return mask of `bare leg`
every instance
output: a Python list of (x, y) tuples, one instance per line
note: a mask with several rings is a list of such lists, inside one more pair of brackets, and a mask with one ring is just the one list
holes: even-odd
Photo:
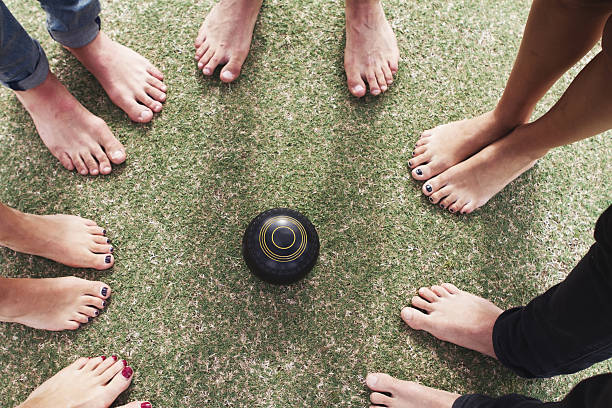
[(113, 135), (111, 131), (103, 120), (95, 116), (80, 104), (58, 80), (53, 74), (49, 73), (46, 79), (40, 86), (24, 91), (14, 91), (17, 97), (31, 116), (43, 142), (54, 156), (60, 161), (65, 168), (71, 171), (75, 169), (82, 175), (110, 174), (111, 170), (111, 163), (119, 164), (125, 161), (126, 156), (124, 147)]
[[(427, 387), (413, 382), (398, 380), (386, 374), (376, 373), (370, 373), (366, 379), (366, 384), (371, 391), (370, 399), (371, 403), (377, 406), (385, 406), (389, 408), (451, 408), (456, 399), (461, 395)], [(369, 408), (375, 408), (374, 405)]]
[(163, 82), (163, 74), (144, 57), (132, 50), (112, 40), (101, 31), (96, 38), (84, 47), (67, 49), (94, 75), (114, 103), (127, 113), (132, 121), (144, 123), (150, 121), (153, 117), (153, 112), (157, 113), (162, 110), (162, 104), (166, 99), (167, 88)]
[(393, 81), (393, 75), (398, 71), (399, 51), (395, 35), (385, 16), (380, 0), (346, 0), (346, 45), (344, 62), (349, 90), (355, 97), (363, 97), (367, 91), (363, 79), (367, 80), (371, 95), (377, 95), (386, 91)]
[[(120, 360), (115, 356), (110, 357), (80, 358), (70, 365), (62, 370), (38, 387), (18, 408), (47, 408), (56, 407), (75, 408), (79, 407), (98, 408), (108, 408), (119, 395), (129, 387), (133, 377), (133, 369), (127, 365), (126, 360)], [(151, 408), (151, 403), (138, 401), (127, 404), (121, 408)]]
[(556, 105), (546, 114), (534, 122), (517, 128), (509, 135), (491, 144), (475, 155), (426, 182), (423, 187), (423, 192), (430, 197), (431, 201), (452, 212), (469, 213), (483, 205), (500, 190), (530, 167), (551, 148), (564, 145), (593, 136), (606, 130), (612, 128), (612, 89), (612, 66), (601, 52), (582, 70)]
[(584, 7), (573, 5), (571, 1), (545, 0), (535, 0), (532, 6), (521, 45), (514, 65), (502, 97), (494, 110), (472, 119), (447, 124), (425, 131), (417, 143), (413, 153), (414, 157), (409, 162), (413, 177), (418, 180), (426, 180), (439, 174), (507, 134), (515, 128), (528, 120), (536, 104), (546, 92), (559, 78), (565, 72), (590, 50), (600, 37), (610, 10), (603, 7)]
[(225, 65), (220, 74), (220, 79), (224, 82), (232, 82), (239, 76), (243, 64), (249, 52), (254, 26), (263, 0), (220, 0), (206, 17), (198, 33), (195, 43), (196, 51), (195, 58), (198, 63), (198, 68), (202, 70), (203, 74), (208, 76), (212, 75), (218, 65)]

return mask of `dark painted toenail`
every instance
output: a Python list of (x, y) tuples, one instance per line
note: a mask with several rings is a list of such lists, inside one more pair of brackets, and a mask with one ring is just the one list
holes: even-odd
[(112, 248), (111, 246), (109, 251), (112, 253), (114, 250), (113, 246)]
[(125, 367), (122, 371), (122, 375), (127, 379), (128, 379), (132, 376), (133, 372), (132, 368), (128, 367)]
[(109, 255), (105, 257), (105, 263), (110, 263), (111, 261), (111, 256)]
[(412, 153), (412, 156), (415, 156), (416, 154), (416, 153), (414, 150)]
[(95, 316), (98, 316), (99, 315), (99, 311), (96, 310), (95, 312)]
[(122, 360), (122, 362), (125, 368), (126, 367), (127, 367), (128, 364), (126, 360)]
[(101, 356), (102, 360), (104, 361), (106, 358), (106, 356)]
[(455, 211), (455, 210), (451, 208), (448, 210), (452, 213), (456, 212)]
[(104, 307), (105, 307), (107, 303), (104, 301), (102, 305)]
[(416, 169), (416, 174), (420, 176), (421, 175), (423, 174), (421, 169)]
[(108, 243), (106, 244), (109, 244), (111, 243), (111, 241), (108, 237), (106, 242)]
[(427, 184), (425, 187), (427, 192), (432, 192), (433, 188), (432, 189), (431, 185)]
[(409, 161), (408, 164), (409, 167), (413, 167), (411, 166), (413, 165), (411, 161)]
[(105, 234), (106, 236), (106, 231), (104, 228), (102, 232), (104, 236)]
[(444, 209), (445, 209), (445, 206), (442, 204), (440, 204), (440, 207)]
[(114, 361), (117, 361), (118, 359), (119, 358), (115, 355), (112, 356), (112, 357)]
[(429, 196), (431, 197), (428, 197), (429, 201), (432, 202), (434, 201), (433, 197)]
[(91, 322), (93, 320), (92, 317), (88, 317), (88, 322)]
[(152, 407), (151, 403), (147, 402), (143, 402), (141, 405), (141, 408), (152, 408)]
[[(106, 296), (108, 292), (108, 288), (107, 287), (103, 287), (101, 290), (101, 292), (102, 296)], [(109, 263), (108, 261), (107, 263)]]

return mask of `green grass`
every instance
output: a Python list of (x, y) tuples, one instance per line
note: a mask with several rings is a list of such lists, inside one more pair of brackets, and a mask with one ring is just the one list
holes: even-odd
[[(6, 1), (9, 8), (46, 50), (53, 71), (87, 108), (104, 119), (128, 149), (128, 162), (106, 177), (83, 177), (63, 169), (42, 144), (29, 117), (8, 89), (0, 89), (0, 201), (24, 211), (41, 214), (70, 213), (92, 218), (106, 227), (117, 249), (115, 268), (105, 272), (71, 269), (46, 260), (0, 249), (0, 276), (45, 277), (72, 275), (106, 281), (115, 291), (108, 310), (87, 327), (76, 332), (49, 333), (11, 324), (0, 324), (0, 406), (16, 406), (37, 385), (80, 355), (119, 354), (137, 370), (132, 387), (117, 400), (148, 399), (157, 407), (367, 407), (364, 375), (373, 369), (459, 393), (482, 392), (495, 395), (516, 392), (550, 400), (562, 397), (580, 379), (612, 369), (612, 363), (601, 363), (582, 373), (545, 380), (523, 380), (491, 359), (405, 328), (398, 313), (419, 286), (449, 281), (506, 307), (520, 305), (564, 278), (592, 243), (592, 228), (599, 213), (611, 203), (610, 133), (554, 150), (477, 213), (466, 217), (455, 217), (426, 202), (406, 168), (407, 157), (421, 130), (491, 109), (499, 98), (516, 54), (529, 7), (529, 1), (386, 1), (385, 6), (398, 38), (402, 59), (396, 82), (385, 96), (356, 100), (347, 93), (343, 69), (344, 19), (342, 2), (266, 0), (241, 79), (229, 86), (202, 76), (194, 66), (192, 40), (213, 1), (176, 0), (127, 2), (116, 0), (103, 1), (103, 28), (115, 39), (141, 52), (165, 72), (169, 91), (164, 110), (150, 125), (135, 125), (111, 103), (93, 77), (46, 35), (43, 13), (36, 2)], [(289, 287), (272, 287), (252, 277), (241, 260), (240, 242), (243, 229), (258, 212), (276, 206), (294, 207), (308, 215), (319, 230), (322, 248), (318, 265), (306, 280)], [(537, 108), (539, 116), (555, 102), (585, 61), (560, 80)]]

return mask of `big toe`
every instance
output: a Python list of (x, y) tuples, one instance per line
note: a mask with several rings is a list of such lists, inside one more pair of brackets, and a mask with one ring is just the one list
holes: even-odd
[(414, 308), (410, 307), (405, 307), (401, 312), (402, 320), (412, 328), (416, 330), (420, 330), (424, 329), (427, 325), (427, 321), (428, 315)]
[(364, 82), (361, 77), (361, 74), (357, 71), (347, 69), (346, 74), (347, 72), (347, 82), (349, 90), (352, 95), (356, 97), (363, 97), (366, 93), (366, 87)]
[(128, 388), (133, 378), (134, 370), (129, 366), (125, 366), (121, 371), (116, 374), (108, 384), (109, 390), (113, 395), (117, 396)]
[(366, 378), (366, 384), (371, 390), (380, 392), (393, 393), (393, 391), (396, 387), (397, 380), (387, 374), (379, 373), (369, 373)]
[(87, 294), (93, 296), (98, 297), (102, 299), (108, 299), (111, 294), (111, 290), (110, 286), (103, 282), (90, 282), (90, 286), (88, 289)]
[(101, 143), (108, 158), (111, 162), (115, 164), (119, 164), (123, 163), (126, 159), (126, 154), (124, 146), (111, 133), (104, 133), (101, 138)]
[(125, 99), (116, 104), (127, 113), (129, 118), (133, 121), (139, 123), (146, 123), (152, 120), (153, 116), (153, 112), (147, 107), (137, 102), (135, 98), (133, 99)]
[(234, 81), (240, 75), (241, 69), (246, 57), (246, 54), (231, 58), (221, 71), (220, 76), (221, 81), (228, 83)]

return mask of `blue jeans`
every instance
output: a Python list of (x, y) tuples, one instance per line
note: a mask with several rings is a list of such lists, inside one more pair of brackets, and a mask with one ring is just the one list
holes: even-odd
[[(0, 0), (0, 82), (11, 89), (21, 91), (33, 88), (41, 84), (47, 77), (49, 70), (48, 60), (39, 43), (29, 35), (14, 17), (2, 1)], [(100, 11), (100, 5), (98, 0), (38, 0), (47, 14), (47, 29), (54, 40), (67, 47), (78, 48), (86, 45), (96, 37), (100, 29), (100, 20), (98, 15)]]

